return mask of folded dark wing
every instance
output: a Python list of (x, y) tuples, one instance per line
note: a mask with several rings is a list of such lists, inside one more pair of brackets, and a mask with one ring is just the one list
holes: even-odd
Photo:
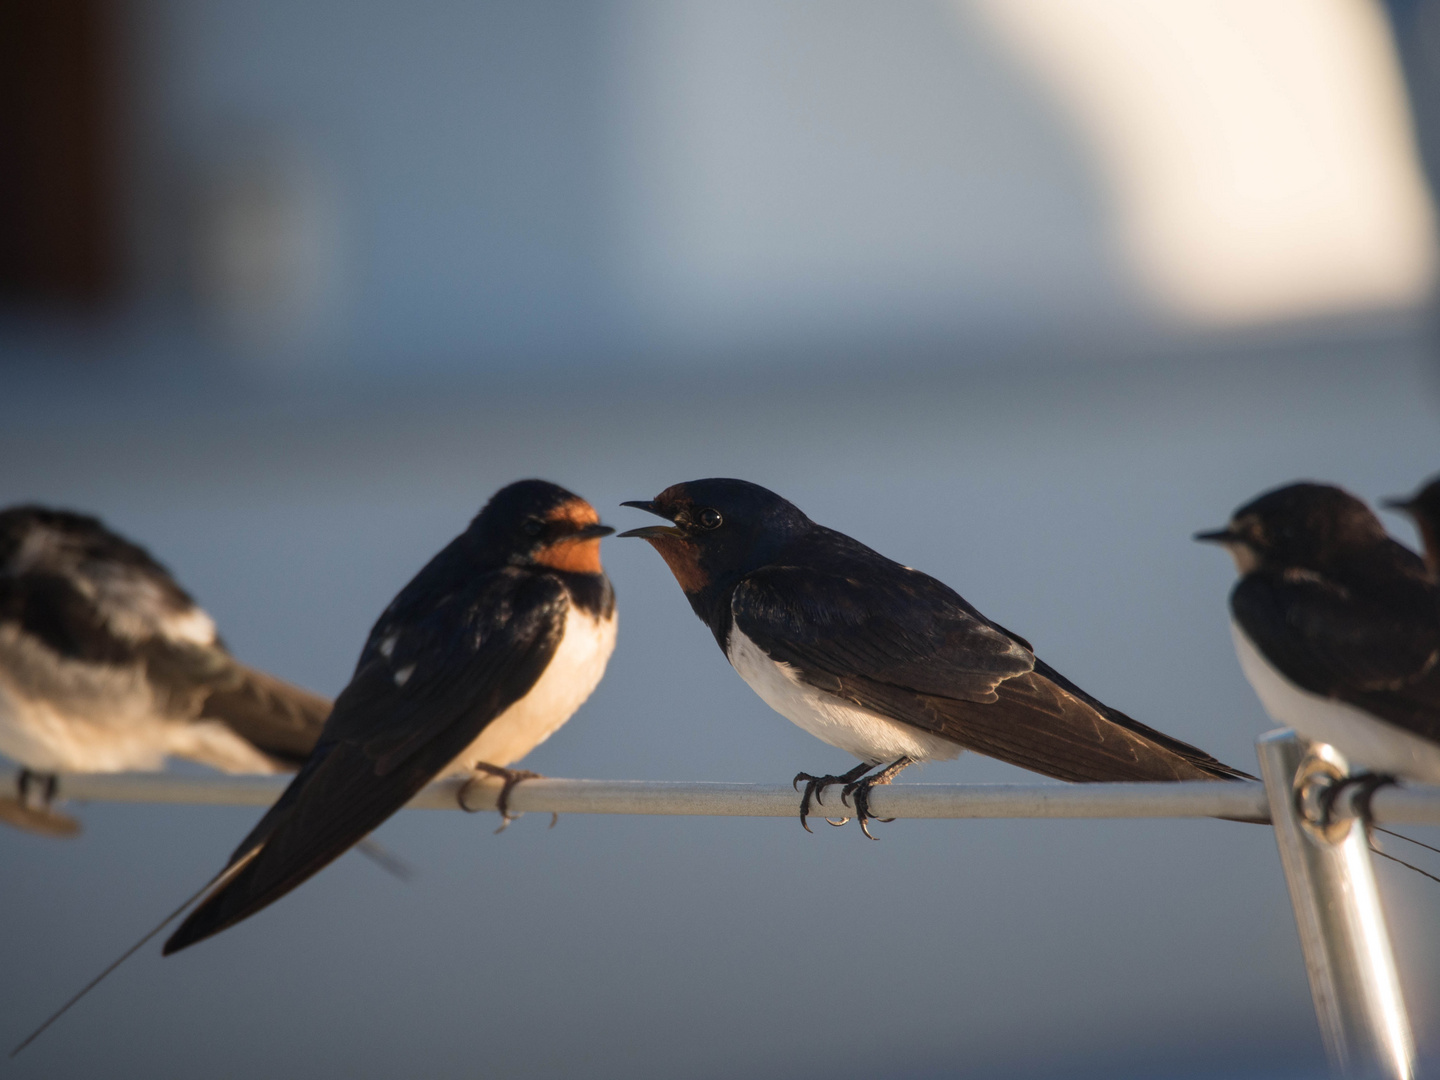
[(1236, 622), (1269, 662), (1296, 685), (1320, 696), (1345, 701), (1423, 737), (1440, 742), (1440, 600), (1434, 587), (1415, 581), (1391, 595), (1362, 594), (1313, 576), (1252, 573), (1243, 578), (1231, 593), (1231, 609)]
[(1167, 737), (1100, 703), (1033, 656), (1028, 647), (981, 616), (948, 587), (916, 571), (848, 577), (783, 566), (749, 576), (736, 591), (731, 607), (735, 625), (775, 660), (792, 665), (804, 681), (882, 715), (944, 737), (964, 747), (1066, 781), (1188, 780), (1246, 776), (1183, 742)]
[(167, 954), (221, 931), (270, 904), (323, 868), (388, 818), (457, 757), (490, 721), (530, 690), (550, 660), (563, 632), (567, 599), (555, 579), (500, 571), (462, 601), (449, 596), (428, 616), (406, 624), (388, 657), (375, 646), (393, 629), (382, 616), (353, 679), (338, 698), (319, 745), (279, 801), (235, 851), (231, 865), (250, 857), (250, 863), (208, 897), (164, 946)]
[(918, 571), (882, 564), (853, 575), (792, 566), (770, 567), (749, 575), (733, 593), (731, 608), (735, 625), (775, 660), (796, 666), (807, 678), (829, 682), (851, 675), (927, 693), (980, 702), (996, 700), (996, 688), (1003, 680), (1033, 669), (1034, 657), (1026, 647), (975, 617), (954, 590)]

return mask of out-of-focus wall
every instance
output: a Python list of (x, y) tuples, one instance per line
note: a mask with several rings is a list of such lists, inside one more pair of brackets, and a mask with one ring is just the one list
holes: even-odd
[(1389, 29), (1375, 0), (1321, 0), (1265, 5), (1078, 0), (1060, 5), (927, 0), (899, 4), (611, 0), (588, 5), (506, 1), (130, 0), (124, 22), (127, 117), (120, 138), (130, 267), (128, 302), (99, 335), (64, 343), (0, 321), (4, 351), (233, 356), (252, 366), (333, 372), (625, 363), (638, 356), (688, 365), (757, 352), (821, 357), (838, 346), (880, 358), (921, 342), (955, 356), (973, 342), (1063, 346), (1077, 331), (1118, 340), (1130, 332), (1389, 311), (1424, 302), (1433, 281), (1434, 232)]

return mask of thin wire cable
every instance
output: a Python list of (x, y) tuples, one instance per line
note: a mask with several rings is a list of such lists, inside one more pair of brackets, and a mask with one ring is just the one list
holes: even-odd
[(1386, 852), (1377, 845), (1372, 838), (1369, 845), (1372, 852), (1409, 869), (1433, 881), (1440, 883), (1440, 877), (1430, 873), (1406, 861)]
[(1375, 830), (1396, 838), (1401, 839), (1435, 853), (1440, 854), (1440, 848), (1431, 845), (1383, 827), (1372, 825)]

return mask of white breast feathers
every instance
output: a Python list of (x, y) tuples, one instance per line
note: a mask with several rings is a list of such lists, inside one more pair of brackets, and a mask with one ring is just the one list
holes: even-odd
[(726, 653), (738, 673), (770, 707), (817, 738), (874, 765), (907, 757), (915, 761), (953, 759), (962, 752), (960, 745), (910, 725), (893, 720), (803, 683), (793, 666), (775, 661), (733, 624)]

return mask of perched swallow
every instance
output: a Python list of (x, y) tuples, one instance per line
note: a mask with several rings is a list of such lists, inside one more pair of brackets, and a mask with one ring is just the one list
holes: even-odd
[(1239, 508), (1224, 529), (1197, 534), (1197, 540), (1222, 544), (1231, 552), (1241, 576), (1230, 596), (1233, 636), (1242, 669), (1270, 716), (1308, 738), (1335, 746), (1353, 763), (1373, 771), (1440, 783), (1440, 590), (1419, 556), (1389, 537), (1378, 519), (1361, 500), (1334, 486), (1298, 482), (1272, 491)]
[(168, 955), (226, 929), (270, 904), (315, 874), (368, 834), (437, 776), (475, 771), (506, 775), (507, 784), (530, 774), (505, 769), (557, 730), (589, 696), (602, 677), (616, 638), (614, 593), (600, 563), (600, 539), (611, 533), (586, 501), (551, 483), (527, 479), (500, 490), (462, 533), (429, 562), (394, 599), (371, 630), (350, 682), (340, 694), (315, 750), (280, 799), (241, 843), (209, 893), (164, 945)]
[(1440, 476), (1429, 481), (1410, 497), (1393, 497), (1381, 501), (1385, 507), (1402, 512), (1412, 519), (1420, 533), (1424, 548), (1423, 559), (1433, 579), (1440, 576)]
[(94, 517), (31, 505), (0, 510), (0, 753), (22, 765), (17, 799), (0, 798), (0, 821), (54, 834), (78, 832), (78, 824), (50, 808), (57, 772), (102, 772), (161, 769), (167, 756), (185, 757), (228, 772), (268, 773), (298, 767), (316, 743), (331, 702), (238, 662), (225, 648), (211, 619), (146, 551), (112, 532)]
[(814, 523), (794, 505), (760, 486), (735, 479), (707, 479), (671, 486), (650, 502), (624, 502), (673, 522), (620, 534), (644, 538), (658, 551), (735, 669), (767, 704), (808, 732), (862, 760), (844, 776), (798, 774), (794, 783), (807, 782), (800, 810), (802, 824), (827, 787), (840, 783), (867, 834), (868, 791), (917, 761), (954, 759), (965, 748), (1066, 781), (1160, 781), (1240, 778), (1246, 775), (1099, 702), (1036, 657), (1029, 643), (982, 615), (948, 586), (914, 569), (895, 563), (848, 536)]

